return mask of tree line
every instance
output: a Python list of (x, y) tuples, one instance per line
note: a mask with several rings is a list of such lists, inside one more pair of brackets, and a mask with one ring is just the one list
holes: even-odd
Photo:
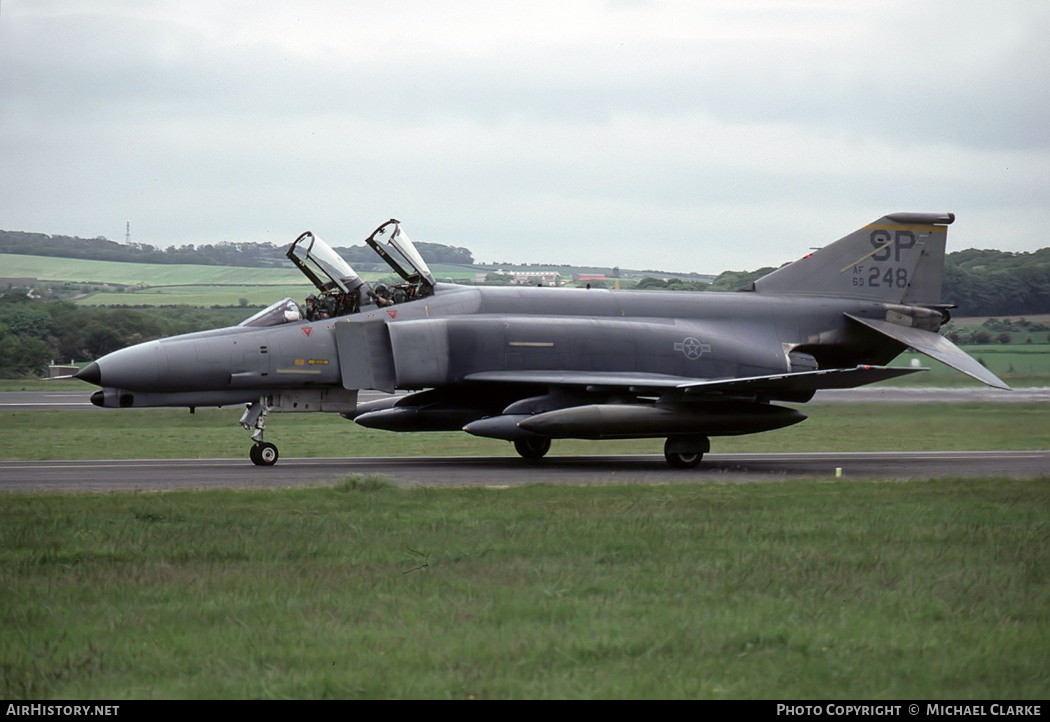
[[(1031, 252), (1012, 252), (970, 249), (946, 254), (942, 287), (942, 302), (958, 306), (952, 313), (955, 317), (986, 316), (1024, 316), (1050, 313), (1050, 247)], [(752, 271), (725, 271), (709, 285), (701, 282), (685, 282), (679, 279), (666, 279), (646, 278), (639, 282), (637, 288), (663, 288), (672, 290), (713, 291), (739, 290), (747, 287), (754, 281), (775, 269), (768, 267)]]
[(62, 363), (78, 360), (93, 360), (105, 354), (142, 341), (205, 329), (235, 324), (248, 315), (244, 309), (211, 309), (188, 306), (176, 306), (145, 309), (108, 308), (81, 306), (65, 301), (52, 300), (46, 302), (32, 297), (23, 289), (11, 289), (0, 294), (0, 378), (16, 378), (41, 372), (53, 360)]
[[(72, 258), (91, 260), (167, 264), (185, 264), (254, 267), (285, 267), (288, 261), (285, 255), (287, 246), (277, 246), (271, 243), (247, 242), (172, 246), (162, 249), (146, 243), (118, 243), (104, 237), (84, 238), (15, 231), (0, 231), (0, 253)], [(414, 242), (422, 256), (430, 263), (463, 264), (472, 265), (474, 260), (469, 249), (428, 242)], [(376, 253), (365, 244), (333, 249), (352, 265), (356, 263), (370, 264), (378, 261)]]
[[(957, 316), (1032, 315), (1050, 313), (1050, 247), (1031, 252), (1015, 252), (970, 249), (947, 254), (944, 271), (942, 301), (958, 305)], [(102, 237), (89, 239), (0, 230), (0, 252), (114, 261), (260, 267), (286, 267), (285, 248), (269, 243), (229, 243), (171, 246), (163, 250), (145, 243), (121, 244)], [(709, 285), (696, 281), (642, 279), (639, 288), (669, 288), (675, 290), (739, 290), (774, 269), (768, 267), (751, 271), (724, 271)], [(417, 241), (416, 246), (428, 263), (474, 265), (470, 249)], [(370, 264), (380, 263), (380, 270), (387, 270), (371, 249), (363, 245), (334, 249), (359, 270), (371, 270)]]
[(1050, 247), (1027, 253), (1018, 253), (970, 249), (948, 254), (944, 272), (942, 300), (946, 303), (956, 304), (959, 308), (952, 313), (957, 316), (1018, 316), (1050, 313)]

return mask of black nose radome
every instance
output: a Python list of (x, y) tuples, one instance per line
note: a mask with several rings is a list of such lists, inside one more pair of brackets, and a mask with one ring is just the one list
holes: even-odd
[(77, 378), (93, 384), (101, 386), (101, 376), (100, 369), (97, 363), (93, 362), (74, 375)]

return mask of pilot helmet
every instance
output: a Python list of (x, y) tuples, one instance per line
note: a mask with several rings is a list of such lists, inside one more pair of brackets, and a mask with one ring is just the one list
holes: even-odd
[(316, 295), (311, 293), (306, 298), (306, 302), (308, 303), (312, 303), (317, 301), (317, 299)]
[(375, 287), (374, 291), (376, 295), (380, 295), (385, 297), (388, 293), (388, 288), (385, 284), (381, 283)]

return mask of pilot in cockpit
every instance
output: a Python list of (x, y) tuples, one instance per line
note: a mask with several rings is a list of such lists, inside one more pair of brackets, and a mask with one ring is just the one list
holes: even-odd
[(308, 321), (314, 321), (320, 319), (320, 305), (316, 296), (311, 293), (305, 298), (305, 309), (303, 315)]
[(372, 295), (378, 307), (393, 305), (394, 301), (391, 299), (388, 287), (385, 284), (381, 283), (376, 285)]

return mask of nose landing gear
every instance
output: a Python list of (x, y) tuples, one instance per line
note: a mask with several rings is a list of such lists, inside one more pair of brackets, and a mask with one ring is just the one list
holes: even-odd
[(249, 457), (254, 464), (260, 466), (273, 466), (277, 461), (279, 456), (277, 448), (274, 444), (263, 441), (263, 434), (265, 430), (265, 418), (269, 411), (265, 395), (247, 406), (239, 422), (242, 427), (252, 431), (252, 440), (256, 443), (250, 448)]
[(279, 455), (277, 448), (274, 444), (266, 442), (256, 442), (250, 449), (249, 456), (253, 463), (260, 466), (270, 466), (276, 463)]

